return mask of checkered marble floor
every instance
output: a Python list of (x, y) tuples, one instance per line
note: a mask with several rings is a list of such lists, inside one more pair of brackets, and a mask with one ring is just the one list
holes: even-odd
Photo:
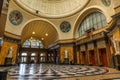
[(24, 64), (21, 64), (18, 68), (18, 66), (10, 68), (8, 71), (8, 80), (56, 80), (65, 78), (82, 77), (89, 76), (102, 75), (107, 73), (110, 71), (107, 68), (99, 67), (86, 66), (74, 65), (62, 65), (46, 64), (34, 64), (36, 65), (32, 64), (28, 65)]
[(101, 79), (104, 80), (120, 80), (120, 78), (111, 78), (109, 79)]

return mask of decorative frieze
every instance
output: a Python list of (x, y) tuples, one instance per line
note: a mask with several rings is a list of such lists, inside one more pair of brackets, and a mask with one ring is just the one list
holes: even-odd
[(4, 35), (3, 37), (3, 41), (14, 43), (21, 44), (21, 40), (19, 39), (15, 39)]

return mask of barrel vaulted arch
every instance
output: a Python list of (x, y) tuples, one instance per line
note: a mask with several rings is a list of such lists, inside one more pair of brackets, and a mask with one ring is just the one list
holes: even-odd
[(78, 30), (79, 26), (84, 18), (91, 13), (96, 12), (98, 12), (103, 13), (106, 18), (108, 24), (112, 19), (110, 15), (109, 17), (109, 15), (104, 8), (97, 6), (91, 6), (91, 7), (84, 9), (81, 13), (76, 20), (74, 25), (73, 36), (74, 38), (78, 38), (79, 37), (78, 34)]
[[(42, 40), (42, 41), (45, 47), (47, 47), (52, 44), (53, 44), (57, 41), (59, 36), (58, 37), (58, 33), (55, 27), (50, 23), (46, 21), (42, 20), (35, 20), (28, 22), (23, 28), (21, 34), (22, 43), (24, 43), (24, 41), (32, 37), (32, 38), (36, 38), (40, 40)], [(48, 36), (45, 35), (48, 34)], [(32, 33), (35, 32), (34, 34)], [(43, 38), (44, 40), (41, 39)]]

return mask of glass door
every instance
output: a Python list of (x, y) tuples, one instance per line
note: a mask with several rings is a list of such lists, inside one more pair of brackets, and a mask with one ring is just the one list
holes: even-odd
[(31, 53), (31, 61), (30, 62), (31, 64), (36, 63), (36, 53)]
[(40, 63), (48, 62), (47, 61), (47, 57), (46, 53), (40, 53)]
[(27, 53), (22, 53), (21, 56), (21, 63), (27, 63)]

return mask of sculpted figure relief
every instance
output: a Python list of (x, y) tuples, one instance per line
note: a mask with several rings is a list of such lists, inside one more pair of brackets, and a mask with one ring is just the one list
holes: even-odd
[(66, 50), (64, 51), (65, 57), (63, 58), (68, 58), (68, 51)]
[(119, 49), (120, 45), (119, 47), (119, 41), (113, 40), (113, 42), (115, 50), (115, 55), (119, 55), (118, 54), (120, 55), (120, 50)]
[(6, 57), (11, 58), (12, 58), (13, 48), (14, 47), (10, 47), (8, 51), (8, 56)]

